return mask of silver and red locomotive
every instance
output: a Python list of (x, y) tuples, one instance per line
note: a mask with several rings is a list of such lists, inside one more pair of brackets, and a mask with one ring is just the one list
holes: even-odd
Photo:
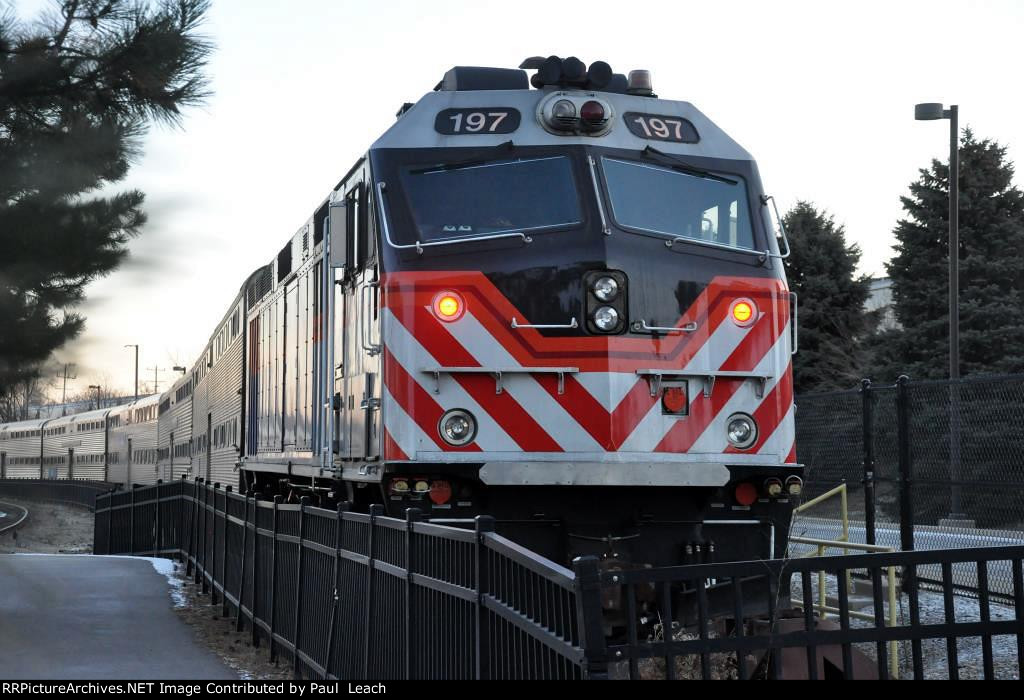
[(795, 333), (780, 249), (752, 157), (691, 104), (656, 98), (646, 71), (616, 76), (606, 64), (553, 58), (528, 60), (520, 70), (458, 67), (448, 72), (434, 91), (401, 109), (395, 124), (377, 140), (270, 265), (248, 282), (247, 436), (242, 465), (248, 483), (265, 492), (319, 485), (356, 504), (382, 503), (394, 515), (416, 506), (432, 519), (455, 523), (488, 513), (508, 535), (558, 558), (594, 551), (654, 563), (780, 555), (789, 521), (789, 498), (801, 489), (795, 454), (791, 362)]

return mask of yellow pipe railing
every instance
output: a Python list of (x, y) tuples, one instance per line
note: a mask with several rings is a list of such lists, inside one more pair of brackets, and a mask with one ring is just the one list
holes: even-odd
[[(789, 538), (790, 543), (805, 544), (815, 547), (809, 554), (800, 555), (804, 558), (816, 556), (823, 557), (828, 549), (842, 549), (844, 555), (849, 554), (850, 549), (868, 552), (888, 552), (895, 551), (890, 547), (849, 542), (849, 528), (847, 488), (844, 483), (794, 508), (794, 514), (800, 513), (838, 495), (840, 499), (842, 530), (841, 536), (835, 540), (828, 540), (795, 536)], [(898, 605), (897, 601), (895, 565), (887, 568), (888, 598), (888, 627), (896, 626)], [(826, 571), (822, 570), (818, 574), (818, 601), (813, 605), (821, 619), (826, 619), (829, 612), (837, 615), (841, 611), (837, 607), (827, 605), (826, 586)], [(890, 675), (897, 680), (899, 676), (898, 645), (895, 640), (889, 642), (890, 651), (889, 655)], [(857, 619), (874, 620), (875, 615), (856, 611), (847, 610), (848, 615)], [(847, 569), (845, 585), (848, 591), (852, 591), (851, 573)], [(803, 605), (802, 601), (793, 599), (792, 604)]]

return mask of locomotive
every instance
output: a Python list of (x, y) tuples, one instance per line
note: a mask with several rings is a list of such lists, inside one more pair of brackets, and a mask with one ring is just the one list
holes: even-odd
[[(789, 248), (752, 156), (692, 104), (658, 98), (646, 70), (617, 75), (606, 63), (554, 57), (527, 59), (518, 69), (455, 67), (421, 100), (401, 106), (395, 123), (359, 158), (273, 258), (246, 279), (199, 359), (164, 395), (133, 408), (110, 434), (104, 478), (129, 483), (197, 476), (267, 495), (310, 496), (323, 506), (346, 500), (356, 509), (378, 504), (397, 517), (415, 506), (432, 522), (470, 525), (477, 514), (493, 515), (499, 532), (557, 561), (594, 553), (608, 561), (657, 565), (784, 556), (792, 505), (803, 484), (795, 450), (791, 360), (796, 344), (795, 302), (782, 267)], [(120, 433), (135, 429), (137, 450)]]

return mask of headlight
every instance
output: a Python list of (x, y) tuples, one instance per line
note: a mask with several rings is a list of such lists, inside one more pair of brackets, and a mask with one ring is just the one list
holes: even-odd
[(476, 421), (469, 412), (461, 409), (454, 409), (445, 413), (439, 422), (439, 433), (446, 442), (454, 446), (462, 446), (472, 442), (476, 433)]
[(562, 99), (555, 102), (552, 106), (552, 116), (557, 119), (572, 119), (576, 117), (576, 108), (573, 102), (569, 100)]
[(608, 306), (604, 306), (597, 309), (594, 314), (593, 321), (596, 326), (602, 331), (609, 332), (615, 329), (619, 322), (619, 313), (613, 308)]
[(596, 280), (593, 287), (593, 293), (601, 302), (610, 302), (618, 296), (619, 286), (614, 278), (605, 276)]
[(727, 438), (731, 445), (739, 449), (745, 449), (750, 447), (757, 439), (757, 427), (753, 418), (746, 414), (738, 413), (730, 416), (727, 421), (726, 426)]

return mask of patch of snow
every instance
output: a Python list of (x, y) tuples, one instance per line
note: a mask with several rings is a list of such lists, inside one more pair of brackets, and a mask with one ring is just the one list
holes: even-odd
[(157, 572), (165, 577), (169, 585), (169, 591), (171, 599), (175, 608), (183, 608), (187, 606), (188, 602), (184, 590), (184, 582), (179, 573), (179, 565), (174, 561), (169, 559), (149, 557), (134, 557), (149, 561)]

